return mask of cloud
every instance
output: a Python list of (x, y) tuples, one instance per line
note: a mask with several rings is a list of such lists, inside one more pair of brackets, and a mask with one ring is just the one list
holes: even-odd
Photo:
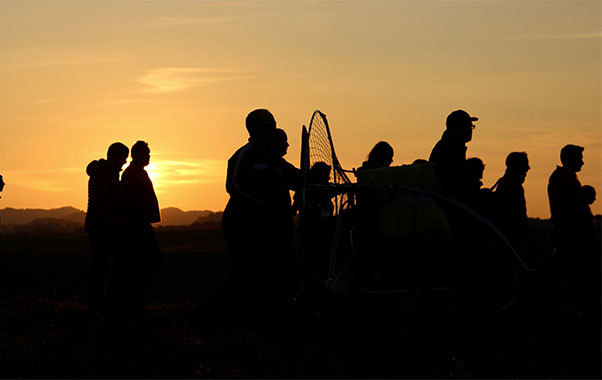
[(161, 93), (181, 91), (197, 87), (208, 83), (251, 78), (249, 76), (241, 75), (241, 70), (233, 69), (201, 68), (189, 67), (176, 67), (172, 68), (162, 68), (150, 70), (144, 75), (137, 80), (146, 87), (140, 92), (149, 93)]

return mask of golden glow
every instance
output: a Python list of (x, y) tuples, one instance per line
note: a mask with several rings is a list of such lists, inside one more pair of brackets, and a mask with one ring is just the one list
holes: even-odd
[(159, 191), (162, 186), (160, 170), (160, 164), (159, 164), (155, 162), (150, 162), (145, 168), (151, 180), (152, 181), (156, 192), (160, 192)]
[[(243, 119), (253, 108), (269, 108), (289, 137), (289, 161), (298, 165), (301, 124), (307, 124), (314, 108), (328, 114), (338, 155), (345, 168), (358, 167), (374, 143), (384, 139), (394, 147), (396, 165), (427, 157), (443, 131), (445, 116), (454, 109), (464, 109), (480, 118), (467, 154), (482, 158), (486, 164), (484, 183), (489, 187), (503, 174), (505, 156), (512, 151), (528, 151), (532, 169), (525, 182), (529, 216), (549, 217), (546, 190), (547, 179), (559, 161), (559, 151), (567, 142), (584, 146), (585, 167), (578, 177), (602, 193), (601, 106), (601, 2), (578, 2), (302, 1), (249, 1), (241, 2), (201, 1), (190, 2), (154, 1), (141, 2), (0, 1), (1, 38), (0, 89), (2, 140), (0, 147), (0, 173), (7, 184), (0, 203), (0, 207), (57, 207), (69, 205), (84, 209), (87, 196), (85, 166), (92, 160), (105, 157), (108, 145), (118, 140), (131, 147), (136, 140), (147, 141), (152, 151), (150, 171), (162, 207), (174, 206), (186, 209), (222, 210), (228, 198), (224, 186), (227, 159), (248, 140)], [(601, 201), (595, 202), (594, 213), (602, 213)]]

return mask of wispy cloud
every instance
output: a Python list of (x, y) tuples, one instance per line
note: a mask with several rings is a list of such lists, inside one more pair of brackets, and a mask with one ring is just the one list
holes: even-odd
[(550, 35), (533, 35), (517, 36), (509, 37), (509, 39), (520, 40), (564, 40), (587, 39), (598, 39), (602, 38), (602, 31), (596, 31), (598, 32), (584, 33), (573, 33)]
[(226, 81), (251, 78), (247, 75), (243, 75), (242, 70), (234, 69), (200, 68), (194, 67), (174, 67), (170, 68), (162, 68), (150, 70), (144, 75), (137, 80), (146, 87), (140, 92), (149, 93), (161, 93), (181, 91), (200, 86), (201, 85), (213, 82)]

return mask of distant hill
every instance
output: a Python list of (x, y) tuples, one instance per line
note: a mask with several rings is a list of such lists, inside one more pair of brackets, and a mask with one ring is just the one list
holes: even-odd
[(0, 221), (3, 225), (12, 224), (23, 225), (31, 222), (37, 219), (63, 219), (70, 222), (80, 223), (83, 224), (83, 220), (85, 217), (85, 212), (72, 207), (63, 207), (59, 208), (46, 210), (47, 209), (22, 209), (6, 208), (0, 210)]
[(221, 222), (223, 214), (224, 213), (220, 211), (218, 212), (209, 212), (206, 216), (202, 216), (195, 220), (192, 224), (200, 224), (210, 222)]
[[(54, 209), (20, 209), (10, 208), (0, 209), (0, 222), (3, 226), (12, 225), (25, 225), (40, 219), (54, 219), (70, 223), (82, 225), (84, 224), (86, 212), (72, 207), (63, 207)], [(211, 211), (205, 210), (184, 211), (178, 208), (172, 207), (161, 209), (161, 215), (162, 221), (158, 224), (164, 226), (170, 225), (179, 226), (188, 226), (202, 218), (215, 214)]]
[(77, 210), (77, 212), (66, 216), (60, 219), (63, 221), (80, 224), (81, 225), (83, 225), (85, 221), (86, 213), (87, 212)]
[(75, 234), (83, 234), (84, 230), (83, 223), (68, 221), (64, 219), (50, 218), (39, 218), (24, 224), (10, 224), (4, 225), (2, 230), (3, 236), (11, 237), (18, 236), (46, 236), (50, 237), (71, 236)]
[(191, 226), (192, 228), (202, 230), (221, 230), (222, 226), (221, 222), (222, 220), (223, 212), (211, 212), (210, 214), (203, 217), (199, 217)]
[(159, 225), (167, 226), (168, 225), (189, 225), (193, 223), (198, 219), (212, 214), (212, 212), (207, 210), (197, 211), (199, 210), (185, 211), (178, 208), (172, 207), (161, 209), (161, 222)]
[(221, 221), (224, 212), (220, 211), (218, 212), (210, 212), (206, 215), (198, 218), (192, 223), (187, 225), (160, 225), (156, 226), (156, 231), (222, 231), (222, 225)]

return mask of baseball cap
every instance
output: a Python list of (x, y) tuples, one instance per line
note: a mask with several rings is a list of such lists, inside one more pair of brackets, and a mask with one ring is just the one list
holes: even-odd
[(456, 126), (471, 125), (473, 121), (477, 121), (479, 119), (476, 117), (470, 116), (466, 111), (462, 110), (457, 110), (452, 112), (447, 116), (446, 123), (446, 127), (448, 128)]

